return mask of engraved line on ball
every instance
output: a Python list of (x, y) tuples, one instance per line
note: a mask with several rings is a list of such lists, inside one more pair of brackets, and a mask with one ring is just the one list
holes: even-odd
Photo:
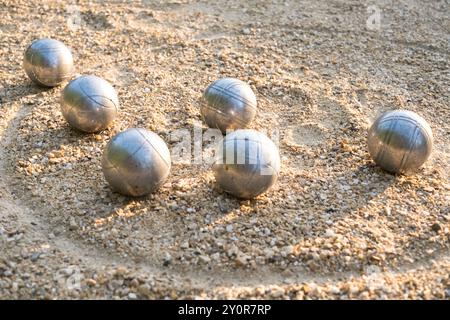
[(414, 131), (412, 137), (409, 138), (408, 144), (408, 148), (407, 152), (404, 152), (399, 166), (399, 170), (403, 170), (403, 169), (407, 162), (412, 152), (413, 147), (416, 145), (416, 140), (417, 138), (420, 133), (419, 127), (417, 124), (414, 129)]
[(239, 101), (240, 102), (247, 104), (254, 108), (256, 108), (255, 104), (250, 100), (249, 100), (243, 96), (235, 93), (232, 91), (231, 90), (232, 86), (224, 88), (217, 85), (217, 84), (214, 84), (210, 85), (209, 89), (214, 89), (227, 96), (235, 99)]
[(87, 94), (87, 93), (83, 88), (81, 82), (79, 85), (80, 90), (82, 91), (84, 95), (94, 102), (107, 109), (112, 109), (108, 106), (106, 106), (92, 98), (93, 97), (101, 97), (111, 101), (113, 104), (117, 112), (118, 109), (116, 105), (113, 100), (105, 96), (99, 95), (92, 95), (92, 96)]
[(381, 140), (383, 144), (381, 148), (379, 149), (377, 154), (375, 158), (377, 161), (381, 163), (384, 158), (386, 151), (386, 145), (390, 145), (390, 141), (394, 133), (393, 129), (396, 127), (397, 123), (397, 121), (395, 121), (397, 117), (398, 116), (394, 115), (391, 120), (391, 123), (389, 123), (389, 128), (388, 135), (383, 138), (385, 139)]
[[(400, 119), (411, 124), (418, 126), (422, 129), (423, 133), (427, 136), (427, 138), (430, 142), (433, 140), (432, 136), (429, 135), (428, 128), (424, 127), (421, 123), (415, 120), (410, 118), (403, 115), (395, 115), (396, 119)], [(383, 119), (378, 123), (381, 124), (382, 124), (393, 119), (394, 116), (391, 115)]]
[[(230, 121), (230, 115), (220, 110), (221, 103), (217, 103), (224, 97), (220, 97), (222, 96), (216, 94), (211, 102), (211, 107), (210, 104), (206, 101), (204, 101), (202, 106), (207, 109), (223, 117), (227, 122)], [(248, 123), (238, 117), (233, 117), (232, 121), (238, 123), (241, 127), (245, 127), (249, 124)], [(219, 121), (214, 121), (215, 123), (215, 127), (220, 130), (219, 125)], [(202, 116), (204, 120), (208, 123), (208, 122), (202, 112)], [(216, 107), (219, 106), (219, 108)], [(233, 126), (232, 123), (231, 126)], [(205, 95), (207, 94), (206, 92)]]
[(38, 52), (42, 54), (57, 52), (61, 52), (65, 51), (65, 48), (60, 47), (46, 48), (29, 48), (33, 50), (33, 51)]
[(207, 90), (208, 92), (210, 89), (214, 89), (218, 91), (228, 97), (233, 98), (240, 102), (247, 104), (252, 107), (256, 109), (256, 105), (254, 103), (243, 96), (237, 94), (232, 91), (231, 92), (231, 87), (227, 87), (225, 88), (221, 87), (216, 84), (212, 84)]
[(147, 140), (147, 142), (152, 148), (160, 157), (166, 165), (168, 167), (172, 166), (171, 165), (169, 162), (168, 164), (166, 160), (161, 154), (153, 145), (145, 136), (145, 135), (140, 132), (140, 130), (136, 129), (134, 130), (137, 130), (139, 134), (143, 137), (146, 142)]
[[(250, 86), (246, 83), (245, 82), (238, 79), (229, 78), (227, 78), (231, 80), (223, 87), (218, 87), (229, 92), (232, 94), (234, 94), (232, 90), (232, 88), (239, 86), (242, 86), (250, 88), (251, 92), (254, 94), (253, 90), (251, 90)], [(212, 84), (213, 87), (217, 86), (217, 82), (216, 82)], [(248, 99), (243, 96), (238, 96), (243, 98), (242, 99), (246, 100)], [(248, 100), (249, 104), (252, 104), (252, 102)]]
[[(47, 48), (38, 46), (37, 48), (33, 48), (33, 42), (27, 50), (31, 50), (31, 54), (30, 61), (31, 66), (30, 70), (34, 78), (39, 82), (45, 85), (44, 81), (47, 80), (52, 79), (51, 77), (47, 78), (38, 77), (35, 72), (36, 65), (34, 61), (35, 55), (37, 53), (43, 54), (53, 52), (59, 52), (64, 50), (64, 48), (59, 47)], [(62, 80), (66, 80), (64, 79), (69, 78), (73, 75), (71, 74), (67, 74), (69, 75), (61, 76)], [(44, 44), (39, 43), (43, 46)], [(34, 41), (38, 41), (40, 40), (36, 40)], [(65, 46), (63, 43), (61, 44)], [(69, 49), (70, 55), (71, 53)]]
[[(246, 189), (247, 191), (249, 186), (252, 182), (253, 184), (253, 179), (255, 175), (258, 170), (255, 166), (252, 171), (251, 175), (247, 182), (245, 190)], [(261, 143), (257, 143), (257, 150), (256, 161), (255, 165), (261, 165), (260, 152), (261, 152), (260, 147)], [(245, 139), (245, 151), (246, 155), (245, 160), (247, 160), (247, 153), (250, 153), (249, 151), (250, 151), (249, 145), (250, 143), (250, 139)], [(248, 158), (250, 158), (250, 155), (248, 154)], [(248, 159), (250, 165), (250, 159)]]
[[(226, 113), (219, 109), (209, 106), (207, 102), (203, 102), (204, 106), (203, 107), (217, 113), (218, 114), (229, 120), (230, 115)], [(242, 127), (245, 127), (250, 123), (245, 121), (237, 117), (235, 117), (231, 120), (238, 122)], [(205, 116), (203, 114), (202, 117), (205, 121), (206, 122)], [(218, 126), (218, 124), (216, 124), (216, 128), (220, 130), (220, 129)]]
[[(105, 160), (112, 165), (109, 167), (104, 169), (111, 170), (109, 169), (114, 169), (122, 179), (123, 184), (124, 183), (127, 190), (133, 190), (133, 189), (128, 181), (126, 176), (124, 176), (122, 172), (112, 163), (107, 159)], [(105, 178), (107, 181), (106, 177)]]
[(211, 85), (210, 88), (218, 91), (224, 95), (234, 99), (242, 103), (246, 104), (255, 109), (257, 109), (257, 106), (251, 101), (240, 95), (238, 95), (221, 87), (219, 87), (216, 85)]

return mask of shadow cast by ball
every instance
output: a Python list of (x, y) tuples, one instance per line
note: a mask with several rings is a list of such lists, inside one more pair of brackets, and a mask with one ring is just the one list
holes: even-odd
[(46, 92), (52, 90), (53, 88), (38, 85), (27, 79), (23, 82), (13, 84), (8, 86), (0, 87), (0, 109), (7, 106), (10, 103), (12, 103), (24, 97), (34, 95), (42, 92)]
[[(40, 112), (28, 106), (23, 106), (18, 112), (20, 118), (13, 119), (5, 130), (10, 136), (5, 137), (0, 143), (5, 146), (7, 150), (4, 161), (6, 165), (7, 178), (14, 194), (22, 194), (24, 203), (30, 207), (37, 208), (41, 211), (47, 213), (48, 222), (57, 224), (61, 222), (53, 207), (54, 201), (48, 199), (48, 195), (33, 194), (41, 189), (47, 189), (47, 193), (56, 197), (60, 194), (67, 194), (65, 200), (66, 206), (76, 208), (79, 201), (85, 201), (83, 208), (93, 207), (101, 198), (106, 203), (102, 210), (83, 210), (75, 215), (89, 215), (93, 218), (103, 217), (111, 212), (127, 205), (131, 200), (111, 191), (102, 174), (100, 164), (101, 152), (98, 152), (106, 141), (98, 141), (93, 134), (86, 134), (72, 128), (65, 122), (59, 121), (56, 127), (48, 126), (41, 130), (19, 130), (19, 133), (15, 132), (22, 121), (28, 117), (34, 118), (33, 112)], [(29, 173), (20, 169), (20, 163), (31, 168)], [(48, 201), (41, 201), (41, 196)], [(29, 192), (30, 188), (34, 192)], [(36, 88), (35, 93), (39, 92)], [(92, 189), (94, 185), (96, 189)]]

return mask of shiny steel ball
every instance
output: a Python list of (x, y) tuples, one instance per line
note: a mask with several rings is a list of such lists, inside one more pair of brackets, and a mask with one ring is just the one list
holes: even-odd
[(220, 130), (224, 133), (228, 130), (239, 129), (245, 128), (255, 117), (257, 109), (257, 105), (256, 96), (248, 84), (240, 80), (232, 78), (223, 78), (212, 83), (205, 91), (203, 95), (203, 100), (201, 108), (201, 114), (206, 124), (211, 128), (216, 128)]
[(245, 199), (249, 199), (261, 194), (270, 188), (276, 181), (280, 171), (280, 158), (278, 149), (274, 143), (265, 135), (254, 130), (246, 129), (242, 129), (233, 132), (226, 135), (224, 139), (220, 142), (216, 152), (216, 157), (213, 167), (214, 175), (219, 186), (225, 191), (239, 198)]
[(60, 84), (71, 77), (73, 73), (73, 58), (70, 50), (62, 42), (52, 39), (40, 39), (32, 42), (30, 46), (26, 49), (23, 60), (23, 67), (26, 73), (31, 80), (39, 85), (51, 87), (56, 86)]
[(102, 161), (102, 168), (105, 178), (114, 190), (124, 195), (131, 196), (142, 196), (151, 193), (161, 186), (167, 178), (170, 172), (171, 164), (171, 159), (169, 150), (165, 142), (155, 133), (145, 129), (139, 128), (132, 128), (115, 135), (107, 145), (104, 151)]
[(400, 110), (385, 112), (375, 121), (369, 130), (368, 135), (368, 146), (369, 152), (374, 161), (382, 168), (387, 171), (393, 173), (402, 173), (418, 169), (429, 157), (432, 151), (433, 143), (433, 136), (432, 131), (428, 123), (420, 116), (412, 111)]
[(89, 75), (87, 76), (81, 76), (71, 81), (63, 90), (61, 100), (61, 110), (64, 117), (71, 126), (81, 131), (88, 132), (97, 132), (105, 129), (111, 125), (117, 115), (119, 104), (117, 93), (113, 87), (106, 81), (98, 77)]

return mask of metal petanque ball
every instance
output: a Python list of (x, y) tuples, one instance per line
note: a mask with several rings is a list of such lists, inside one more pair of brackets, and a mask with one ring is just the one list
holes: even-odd
[(26, 49), (23, 60), (23, 67), (29, 78), (36, 83), (40, 85), (51, 87), (59, 85), (65, 80), (71, 77), (73, 73), (73, 58), (71, 52), (62, 42), (52, 39), (40, 39), (32, 42), (30, 46)]
[(203, 102), (201, 108), (201, 114), (206, 124), (211, 128), (216, 128), (220, 130), (224, 133), (229, 129), (240, 129), (244, 128), (252, 121), (256, 114), (257, 106), (256, 96), (248, 84), (240, 80), (232, 78), (224, 78), (216, 81), (209, 85), (203, 95)]
[(107, 145), (104, 151), (102, 161), (102, 169), (105, 177), (109, 184), (117, 191), (122, 194), (130, 196), (142, 196), (150, 193), (156, 190), (167, 178), (170, 172), (171, 162), (170, 152), (165, 142), (155, 133), (145, 129), (137, 128), (132, 128), (115, 135)]
[(114, 88), (105, 80), (95, 76), (89, 75), (87, 76), (81, 76), (71, 81), (63, 90), (61, 100), (61, 110), (64, 117), (71, 126), (81, 131), (88, 132), (97, 132), (107, 128), (114, 120), (117, 114), (119, 103), (117, 94)]
[(393, 173), (401, 173), (416, 170), (426, 161), (432, 152), (433, 142), (433, 137), (431, 128), (427, 122), (420, 116), (412, 111), (400, 110), (385, 112), (375, 121), (369, 130), (368, 137), (368, 144), (369, 152), (374, 161), (382, 168), (387, 171)]
[(270, 188), (276, 181), (278, 177), (280, 169), (280, 158), (278, 149), (274, 143), (265, 135), (254, 130), (246, 129), (242, 129), (233, 132), (226, 135), (224, 139), (220, 142), (216, 152), (216, 158), (213, 165), (213, 169), (217, 183), (223, 190), (239, 198), (249, 199), (261, 194)]

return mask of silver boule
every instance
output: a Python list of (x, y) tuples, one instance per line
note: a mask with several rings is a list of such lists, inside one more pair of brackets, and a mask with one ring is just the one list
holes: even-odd
[(102, 161), (102, 169), (106, 179), (113, 189), (122, 194), (130, 196), (142, 196), (150, 193), (154, 191), (162, 185), (169, 175), (171, 166), (171, 161), (170, 152), (165, 142), (155, 132), (140, 128), (132, 128), (115, 135), (107, 145), (104, 151)]
[(369, 130), (368, 135), (368, 146), (369, 152), (374, 161), (383, 169), (392, 173), (402, 173), (418, 169), (429, 157), (432, 151), (433, 145), (433, 136), (431, 128), (427, 122), (420, 116), (412, 111), (402, 110), (394, 110), (382, 114), (373, 124)]
[(219, 186), (225, 191), (239, 198), (249, 199), (261, 194), (270, 188), (277, 180), (280, 170), (280, 158), (278, 149), (274, 143), (268, 137), (261, 133), (254, 130), (246, 129), (241, 129), (228, 134), (224, 138), (219, 144), (216, 153), (216, 157), (213, 167), (214, 175)]
[(30, 46), (25, 50), (23, 61), (23, 67), (26, 73), (31, 80), (39, 85), (51, 87), (56, 86), (68, 79), (72, 76), (74, 70), (73, 65), (73, 58), (70, 50), (62, 42), (52, 39), (40, 39), (32, 42)]
[(108, 82), (101, 78), (90, 75), (85, 76), (81, 76), (71, 81), (63, 90), (61, 98), (61, 110), (64, 117), (71, 126), (81, 131), (88, 132), (97, 132), (106, 129), (114, 120), (117, 114), (119, 105), (118, 97), (116, 91)]
[(209, 85), (203, 95), (203, 100), (201, 108), (201, 112), (204, 122), (211, 128), (216, 128), (220, 130), (224, 133), (228, 130), (239, 129), (245, 128), (255, 117), (257, 109), (257, 101), (254, 93), (248, 84), (240, 80), (233, 78), (224, 78), (216, 81)]

